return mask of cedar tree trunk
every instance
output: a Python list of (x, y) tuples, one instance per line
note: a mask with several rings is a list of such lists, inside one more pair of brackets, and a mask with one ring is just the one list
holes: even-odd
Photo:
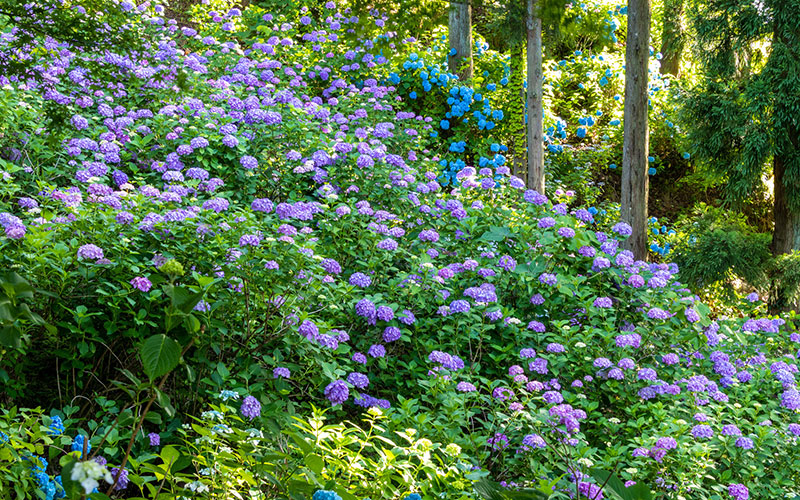
[(648, 68), (649, 46), (650, 6), (649, 0), (628, 0), (628, 30), (626, 48), (623, 157), (621, 208), (621, 219), (631, 225), (633, 233), (623, 244), (624, 248), (632, 251), (636, 259), (646, 259), (648, 250), (647, 241), (648, 167), (649, 136), (648, 125)]
[(545, 194), (543, 128), (543, 109), (542, 90), (543, 86), (542, 63), (542, 23), (536, 12), (538, 0), (527, 0), (527, 18), (526, 22), (527, 40), (527, 169), (527, 187)]
[(472, 10), (470, 0), (451, 0), (449, 10), (449, 43), (451, 49), (455, 49), (456, 53), (454, 56), (448, 56), (448, 67), (450, 72), (458, 75), (462, 83), (471, 82), (473, 75), (472, 38), (471, 23), (472, 25)]

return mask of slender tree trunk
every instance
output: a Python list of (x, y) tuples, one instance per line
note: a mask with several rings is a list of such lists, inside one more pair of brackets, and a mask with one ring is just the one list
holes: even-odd
[(664, 5), (664, 9), (661, 52), (662, 56), (660, 71), (661, 74), (670, 74), (676, 76), (680, 76), (680, 63), (685, 43), (683, 22), (684, 0), (665, 0)]
[(650, 0), (628, 0), (628, 30), (626, 48), (626, 72), (624, 112), (623, 163), (622, 177), (621, 219), (631, 225), (633, 233), (623, 244), (624, 248), (631, 250), (637, 259), (646, 259), (647, 253), (648, 155), (649, 147), (648, 115), (648, 68), (649, 46)]
[(545, 188), (543, 130), (543, 109), (542, 90), (543, 86), (542, 63), (542, 23), (536, 12), (538, 0), (527, 0), (527, 18), (526, 22), (527, 34), (527, 172), (527, 187), (544, 194)]
[(456, 52), (454, 56), (448, 56), (448, 67), (450, 72), (458, 75), (460, 80), (465, 83), (470, 82), (473, 76), (472, 37), (471, 25), (472, 23), (472, 10), (470, 0), (451, 0), (449, 11), (449, 39), (450, 49), (455, 49)]

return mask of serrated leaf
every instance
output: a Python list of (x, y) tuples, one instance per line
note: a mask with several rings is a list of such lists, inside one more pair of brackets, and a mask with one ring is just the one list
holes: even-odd
[(177, 342), (163, 334), (156, 334), (147, 339), (142, 345), (140, 350), (140, 354), (145, 372), (151, 380), (153, 380), (167, 373), (176, 367), (180, 359), (181, 348)]

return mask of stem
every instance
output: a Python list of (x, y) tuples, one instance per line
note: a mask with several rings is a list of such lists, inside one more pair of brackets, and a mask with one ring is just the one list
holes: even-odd
[[(156, 389), (150, 399), (148, 400), (135, 429), (128, 443), (125, 454), (116, 474), (114, 475), (113, 482), (106, 492), (106, 495), (110, 495), (117, 484), (120, 475), (126, 464), (136, 437), (142, 426), (145, 418), (150, 408), (157, 397), (158, 393), (163, 386), (166, 380), (171, 373), (171, 371), (163, 375)], [(194, 343), (194, 339), (192, 339), (184, 348), (181, 354), (181, 358)], [(205, 325), (203, 325), (200, 332), (201, 336), (205, 330)]]
[(119, 412), (109, 428), (104, 435), (99, 444), (95, 448), (95, 450), (89, 458), (92, 459), (102, 447), (107, 438), (112, 430), (114, 429), (117, 424), (122, 413), (130, 407), (125, 407)]

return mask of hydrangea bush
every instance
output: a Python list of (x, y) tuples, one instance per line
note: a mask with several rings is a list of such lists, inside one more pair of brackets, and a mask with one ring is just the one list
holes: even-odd
[[(613, 469), (628, 486), (643, 485), (666, 498), (771, 498), (797, 496), (800, 393), (796, 384), (799, 335), (792, 318), (764, 318), (757, 300), (741, 317), (717, 318), (679, 281), (678, 266), (637, 261), (619, 246), (632, 230), (610, 214), (580, 207), (573, 192), (555, 191), (551, 197), (530, 190), (509, 170), (498, 141), (477, 141), (444, 182), (442, 148), (459, 155), (467, 150), (437, 137), (443, 123), (414, 110), (414, 97), (396, 80), (417, 47), (387, 34), (344, 44), (350, 26), (383, 19), (357, 19), (332, 2), (276, 16), (254, 5), (243, 11), (217, 3), (193, 8), (194, 29), (165, 19), (160, 6), (119, 4), (144, 41), (132, 53), (78, 53), (56, 40), (41, 40), (42, 51), (32, 51), (39, 78), (3, 78), (3, 99), (23, 109), (3, 130), (0, 261), (31, 283), (22, 293), (42, 321), (20, 316), (3, 342), (1, 375), (7, 382), (0, 470), (30, 496), (51, 497), (93, 484), (112, 495), (299, 494), (305, 499), (323, 490), (345, 498), (403, 498), (410, 494), (476, 497), (473, 481), (489, 478), (512, 490), (547, 484), (553, 495), (601, 498), (606, 490), (593, 472)], [(51, 406), (50, 417), (18, 416), (12, 405)], [(59, 439), (19, 431), (36, 426), (59, 429)], [(113, 81), (98, 80), (89, 68), (97, 64), (116, 75)], [(49, 460), (26, 469), (24, 448)], [(461, 103), (475, 94), (457, 91)], [(324, 418), (312, 406), (329, 406)]]

